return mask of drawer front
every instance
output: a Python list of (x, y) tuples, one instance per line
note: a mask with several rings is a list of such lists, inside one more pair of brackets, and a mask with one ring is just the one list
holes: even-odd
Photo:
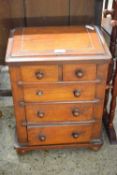
[(54, 144), (77, 143), (82, 143), (90, 141), (91, 137), (92, 129), (92, 125), (88, 125), (71, 126), (73, 125), (68, 126), (64, 126), (60, 125), (62, 126), (55, 126), (45, 127), (41, 126), (40, 128), (29, 128), (28, 131), (28, 136), (29, 144), (32, 145), (41, 145)]
[(33, 66), (29, 66), (25, 65), (27, 66), (21, 66), (21, 70), (22, 80), (25, 82), (47, 82), (45, 81), (49, 82), (58, 81), (58, 66), (56, 65), (43, 65)]
[(24, 100), (26, 101), (33, 102), (31, 101), (38, 102), (56, 101), (60, 101), (81, 100), (93, 100), (95, 96), (95, 84), (46, 84), (44, 85), (40, 84), (39, 87), (30, 87), (24, 88)]
[(61, 121), (82, 121), (89, 120), (93, 118), (93, 104), (55, 104), (49, 104), (41, 105), (43, 104), (40, 104), (36, 105), (31, 105), (26, 106), (26, 111), (27, 121), (31, 123), (47, 122)]
[(96, 78), (96, 64), (65, 64), (67, 65), (63, 65), (63, 77), (64, 81), (76, 81), (91, 80), (95, 80)]

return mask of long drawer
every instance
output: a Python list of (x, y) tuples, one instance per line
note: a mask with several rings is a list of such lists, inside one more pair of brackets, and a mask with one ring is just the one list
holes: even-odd
[(28, 87), (24, 87), (24, 100), (27, 101), (31, 102), (32, 101), (38, 102), (51, 101), (62, 101), (79, 100), (93, 100), (95, 96), (95, 84), (80, 84), (74, 83), (76, 84), (65, 83), (67, 84), (61, 83), (63, 84), (41, 84), (34, 86)]
[(42, 126), (39, 128), (28, 128), (28, 139), (29, 145), (41, 145), (56, 144), (60, 144), (77, 143), (82, 143), (89, 142), (91, 138), (92, 131), (93, 125), (74, 125), (76, 126), (70, 125), (65, 126), (59, 125), (61, 126)]
[(26, 111), (26, 117), (28, 122), (31, 123), (49, 122), (60, 121), (83, 121), (92, 119), (94, 116), (93, 117), (93, 112), (94, 104), (84, 104), (86, 103), (80, 104), (75, 103), (73, 104), (66, 104), (60, 103), (62, 104), (30, 104), (26, 105), (25, 109)]

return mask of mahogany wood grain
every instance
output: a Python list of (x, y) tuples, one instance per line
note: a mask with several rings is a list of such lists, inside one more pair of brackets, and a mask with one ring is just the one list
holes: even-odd
[(17, 138), (16, 136), (15, 139), (14, 147), (16, 150), (18, 154), (24, 155), (25, 153), (29, 153), (27, 152), (34, 150), (32, 151), (37, 150), (42, 150), (57, 149), (69, 149), (67, 148), (71, 149), (75, 148), (78, 149), (83, 148), (87, 148), (94, 151), (97, 151), (102, 147), (103, 143), (102, 139), (101, 139), (98, 141), (92, 143), (88, 142), (90, 143), (80, 143), (66, 144), (50, 145), (35, 145), (31, 146), (30, 144), (30, 147), (27, 143), (27, 145), (22, 145), (18, 143)]
[[(99, 85), (98, 83), (95, 90), (96, 91), (95, 95), (97, 99), (101, 99), (101, 103), (97, 103), (94, 109), (94, 115), (95, 117), (98, 121), (98, 123), (95, 123), (94, 126), (95, 129), (92, 134), (93, 134), (93, 137), (99, 139), (101, 137), (102, 129), (102, 121), (104, 106), (105, 93), (106, 89), (106, 82), (103, 82), (105, 83)], [(108, 64), (98, 64), (97, 69), (97, 77), (102, 79), (104, 79), (102, 80), (107, 79), (108, 69)]]
[(90, 4), (88, 1), (82, 0), (74, 1), (76, 0), (48, 0), (48, 2), (45, 0), (4, 0), (0, 0), (0, 5), (1, 3), (0, 10), (0, 37), (1, 35), (0, 41), (0, 63), (4, 64), (5, 53), (8, 36), (11, 29), (24, 26), (26, 27), (29, 26), (50, 25), (69, 25), (74, 24), (78, 25), (79, 24), (81, 25), (85, 23), (86, 24), (100, 25), (101, 19), (102, 18), (98, 17), (102, 15), (102, 8), (101, 10), (102, 3), (101, 1), (97, 0), (90, 0)]
[(14, 57), (21, 56), (19, 57), (30, 56), (42, 56), (67, 55), (79, 55), (77, 56), (84, 55), (93, 55), (97, 54), (102, 55), (105, 53), (104, 49), (101, 43), (100, 38), (96, 31), (95, 27), (93, 31), (84, 27), (80, 27), (76, 26), (66, 27), (67, 26), (63, 27), (49, 27), (31, 28), (27, 28), (16, 30), (14, 33), (14, 38), (12, 51), (11, 56)]
[[(51, 144), (49, 145), (56, 144), (75, 143), (85, 143), (90, 141), (91, 137), (92, 129), (92, 124), (91, 126), (86, 125), (82, 126), (83, 125), (79, 126), (56, 126), (47, 127), (33, 128), (28, 128), (28, 135), (29, 145), (44, 145)], [(42, 141), (41, 138), (41, 137), (43, 137)]]
[(62, 104), (64, 103), (58, 104), (44, 104), (44, 105), (37, 103), (39, 104), (26, 104), (25, 111), (26, 109), (26, 114), (27, 122), (32, 123), (48, 122), (61, 121), (84, 121), (92, 119), (94, 116), (93, 111), (96, 104), (79, 104), (75, 103), (71, 104)]
[[(104, 40), (97, 27), (90, 31), (83, 27), (73, 27), (62, 27), (36, 28), (20, 29), (16, 30), (15, 34), (9, 40), (6, 59), (10, 66), (11, 74), (11, 80), (13, 92), (16, 115), (18, 141), (21, 147), (15, 148), (19, 151), (22, 151), (42, 148), (61, 148), (66, 146), (70, 147), (78, 145), (86, 146), (91, 148), (97, 150), (101, 147), (102, 143), (101, 139), (102, 119), (103, 106), (106, 87), (108, 65), (111, 57)], [(77, 52), (70, 51), (66, 53), (59, 54), (55, 53), (55, 48), (61, 49), (59, 51), (64, 51), (63, 46), (67, 51), (67, 48), (77, 49)], [(79, 108), (80, 110), (80, 116), (79, 113)], [(35, 44), (31, 44), (35, 42)]]
[(66, 81), (77, 81), (81, 80), (79, 81), (85, 80), (89, 81), (90, 80), (96, 80), (96, 64), (67, 64), (63, 65), (63, 80)]
[(77, 0), (79, 1), (74, 0), (70, 0), (70, 24), (93, 24), (95, 19), (95, 0), (90, 0), (90, 4), (89, 1), (83, 0)]
[(25, 3), (26, 12), (27, 26), (33, 26), (56, 25), (67, 25), (69, 22), (69, 0), (48, 0), (48, 2), (45, 0), (26, 0)]
[(23, 92), (24, 90), (24, 100), (30, 102), (36, 102), (53, 101), (60, 101), (83, 100), (93, 100), (95, 97), (95, 89), (96, 85), (94, 84), (86, 84), (88, 85), (83, 84), (71, 83), (73, 84), (67, 83), (62, 83), (58, 84), (40, 84), (38, 88), (36, 85), (34, 85), (31, 87), (24, 87)]
[(16, 66), (12, 66), (11, 68), (10, 66), (10, 77), (12, 84), (11, 83), (12, 89), (13, 99), (15, 112), (16, 118), (16, 130), (18, 137), (19, 144), (20, 143), (27, 143), (27, 130), (25, 126), (24, 128), (21, 124), (22, 122), (26, 120), (25, 111), (25, 109), (20, 106), (19, 103), (19, 98), (22, 99), (23, 99), (23, 92), (21, 88), (19, 88), (15, 82), (16, 81), (20, 79), (20, 73), (19, 69), (20, 70), (18, 66), (14, 67)]
[[(53, 50), (44, 52), (35, 52), (31, 50), (30, 52), (24, 52), (23, 48), (19, 45), (21, 44), (20, 42), (22, 37), (21, 32), (24, 30), (22, 29), (17, 29), (17, 34), (18, 35), (14, 36), (14, 31), (11, 33), (11, 37), (9, 39), (6, 56), (6, 62), (9, 64), (22, 64), (20, 63), (29, 64), (36, 64), (38, 61), (38, 64), (41, 64), (46, 62), (48, 64), (54, 63), (54, 64), (58, 61), (63, 64), (66, 61), (70, 61), (67, 63), (71, 63), (74, 61), (79, 61), (83, 63), (85, 60), (87, 64), (89, 62), (94, 62), (96, 63), (101, 61), (106, 62), (110, 60), (111, 56), (105, 41), (100, 31), (97, 27), (95, 27), (94, 34), (95, 37), (96, 34), (98, 42), (95, 39), (92, 34), (92, 38), (91, 36), (93, 42), (90, 46), (93, 44), (93, 48), (95, 48), (90, 50), (90, 49), (89, 45), (87, 49), (86, 48), (87, 55), (83, 50), (82, 52), (81, 46), (80, 44), (76, 46), (80, 47), (82, 54), (78, 51), (80, 50), (72, 51), (74, 50), (64, 50), (62, 47), (62, 51), (59, 47), (57, 50)], [(79, 35), (82, 39), (82, 35), (86, 34), (87, 37), (87, 31), (85, 27), (80, 27), (76, 26), (78, 27), (70, 27), (68, 30), (67, 27), (61, 27), (53, 28), (49, 27), (49, 28), (45, 30), (49, 31), (48, 30), (52, 31), (52, 28), (54, 31), (58, 30), (57, 36), (60, 31), (62, 32), (63, 30), (63, 33), (68, 31), (72, 33), (75, 32), (76, 34), (75, 30), (81, 31), (81, 29), (84, 30), (84, 33), (79, 33)], [(97, 46), (98, 46), (102, 49), (102, 53), (99, 51), (94, 54), (94, 49), (95, 51), (97, 50)], [(37, 28), (30, 28), (26, 30), (29, 31), (33, 33), (33, 31), (37, 30)], [(16, 43), (15, 44), (13, 38), (15, 37), (16, 41)], [(69, 42), (69, 44), (74, 43), (74, 40), (73, 42)], [(56, 37), (56, 36), (55, 36), (54, 41), (55, 43)], [(96, 44), (100, 43), (100, 46)], [(63, 47), (65, 48), (65, 42)], [(31, 47), (34, 48), (34, 45)], [(63, 36), (61, 39), (64, 38)], [(28, 43), (28, 39), (27, 42), (25, 43)], [(42, 28), (39, 29), (42, 30)], [(91, 41), (92, 40), (88, 41), (91, 42)], [(21, 48), (22, 52), (20, 50)], [(44, 44), (45, 46), (45, 41)]]
[(24, 65), (26, 66), (21, 66), (20, 70), (21, 72), (22, 79), (21, 80), (25, 82), (51, 82), (58, 81), (59, 77), (58, 73), (59, 75), (58, 65), (40, 65), (32, 66)]

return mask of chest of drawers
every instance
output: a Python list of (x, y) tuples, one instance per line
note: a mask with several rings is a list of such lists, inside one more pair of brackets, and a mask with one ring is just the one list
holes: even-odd
[(103, 106), (105, 95), (107, 74), (108, 72), (108, 65), (111, 57), (102, 35), (97, 27), (88, 28), (84, 27), (74, 27), (54, 27), (32, 28), (23, 28), (12, 31), (11, 35), (9, 39), (6, 57), (6, 61), (9, 65), (14, 105), (16, 120), (16, 135), (17, 137), (15, 147), (19, 153), (23, 153), (35, 149), (63, 148), (80, 147), (86, 147), (98, 150), (102, 144), (102, 138), (101, 138)]

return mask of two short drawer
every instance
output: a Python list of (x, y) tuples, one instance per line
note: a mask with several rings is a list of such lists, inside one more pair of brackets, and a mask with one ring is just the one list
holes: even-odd
[[(21, 66), (20, 70), (22, 79), (22, 81), (26, 84), (30, 86), (24, 86), (24, 99), (29, 102), (33, 101), (37, 102), (52, 101), (69, 101), (74, 100), (93, 100), (95, 96), (95, 83), (90, 83), (89, 81), (97, 80), (96, 79), (96, 64), (64, 64), (60, 66), (58, 65), (38, 65), (30, 66), (31, 65)], [(83, 81), (87, 81), (87, 83), (79, 83)]]
[(57, 65), (45, 65), (31, 66), (27, 65), (25, 66), (21, 66), (21, 69), (22, 81), (27, 82), (55, 82), (61, 80), (66, 81), (70, 81), (87, 80), (87, 81), (91, 80), (95, 80), (96, 78), (96, 64), (66, 64), (61, 66)]

